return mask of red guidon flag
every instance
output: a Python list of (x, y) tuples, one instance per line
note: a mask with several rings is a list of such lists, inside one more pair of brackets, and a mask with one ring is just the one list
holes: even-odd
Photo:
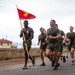
[(25, 11), (21, 10), (17, 8), (18, 13), (19, 17), (21, 20), (28, 19), (32, 19), (36, 18), (36, 16), (32, 14)]

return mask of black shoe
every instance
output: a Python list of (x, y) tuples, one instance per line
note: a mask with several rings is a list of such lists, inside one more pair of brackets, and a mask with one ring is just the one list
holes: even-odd
[(57, 70), (58, 69), (58, 65), (56, 65), (53, 70)]
[(68, 56), (65, 57), (68, 58)]
[(55, 61), (52, 61), (52, 67), (54, 67), (55, 63)]
[(60, 63), (58, 63), (58, 68), (60, 65)]
[(28, 69), (28, 67), (24, 65), (25, 66), (21, 69)]
[(33, 67), (35, 64), (35, 58), (33, 58), (32, 61)]
[(64, 55), (63, 57), (63, 63), (67, 62), (66, 61), (66, 59)]
[(72, 60), (72, 65), (74, 65), (74, 60)]
[(45, 63), (43, 63), (39, 66), (46, 66)]

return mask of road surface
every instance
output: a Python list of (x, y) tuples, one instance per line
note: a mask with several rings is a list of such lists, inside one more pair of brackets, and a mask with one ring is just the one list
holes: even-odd
[[(75, 65), (71, 65), (71, 61), (69, 57), (66, 62), (67, 63), (64, 63), (60, 60), (61, 65), (58, 70), (53, 70), (53, 68), (51, 66), (51, 62), (46, 58), (45, 59), (46, 65), (47, 66), (43, 67), (36, 66), (39, 65), (41, 64), (41, 61), (40, 60), (36, 61), (36, 64), (37, 65), (33, 67), (29, 67), (29, 69), (25, 70), (22, 69), (22, 68), (24, 64), (12, 65), (10, 66), (0, 67), (0, 75), (75, 75)], [(32, 65), (33, 64), (29, 63), (28, 66)]]

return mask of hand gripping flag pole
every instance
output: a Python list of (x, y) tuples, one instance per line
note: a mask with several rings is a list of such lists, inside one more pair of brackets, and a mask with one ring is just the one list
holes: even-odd
[[(25, 43), (27, 54), (29, 58), (29, 54), (27, 44)], [(21, 29), (23, 28), (22, 25), (22, 21), (21, 23), (20, 16), (19, 18)], [(24, 33), (22, 33), (24, 41), (26, 41), (26, 39)], [(16, 6), (18, 10), (18, 6), (16, 4)], [(18, 14), (19, 16), (19, 11)]]

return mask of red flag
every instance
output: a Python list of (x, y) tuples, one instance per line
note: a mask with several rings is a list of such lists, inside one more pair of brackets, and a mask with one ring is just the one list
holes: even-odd
[(17, 8), (18, 13), (19, 17), (21, 20), (28, 19), (32, 19), (36, 18), (36, 16), (32, 14), (25, 11), (21, 10)]

